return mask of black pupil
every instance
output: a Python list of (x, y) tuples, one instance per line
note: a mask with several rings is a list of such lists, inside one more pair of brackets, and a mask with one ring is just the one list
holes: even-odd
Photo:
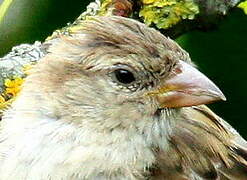
[(117, 69), (119, 70), (115, 70), (115, 75), (117, 80), (121, 83), (125, 84), (129, 84), (133, 82), (134, 80), (135, 82), (135, 78), (133, 74), (133, 73), (130, 72), (130, 71), (123, 69)]

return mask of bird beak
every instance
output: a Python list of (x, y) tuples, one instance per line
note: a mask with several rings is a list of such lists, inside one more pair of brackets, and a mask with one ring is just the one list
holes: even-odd
[(148, 93), (148, 94), (156, 97), (159, 104), (160, 108), (171, 107), (171, 108), (192, 106), (211, 103), (211, 102), (219, 100), (227, 100), (223, 94), (217, 86), (203, 74), (195, 68), (183, 61), (179, 61), (177, 65), (174, 69), (169, 77), (165, 79), (163, 85), (156, 90)]

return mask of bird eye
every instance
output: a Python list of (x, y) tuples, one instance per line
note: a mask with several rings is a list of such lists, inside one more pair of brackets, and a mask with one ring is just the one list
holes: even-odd
[(135, 81), (136, 80), (133, 74), (133, 73), (128, 70), (124, 69), (118, 69), (114, 71), (115, 77), (117, 81), (123, 84), (129, 84)]

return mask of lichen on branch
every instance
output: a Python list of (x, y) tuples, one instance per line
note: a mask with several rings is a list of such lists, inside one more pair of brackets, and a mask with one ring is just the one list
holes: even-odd
[(13, 100), (18, 94), (20, 92), (22, 83), (23, 83), (25, 78), (28, 74), (28, 70), (30, 69), (33, 64), (37, 64), (35, 63), (44, 56), (45, 52), (40, 42), (37, 42), (32, 45), (27, 44), (23, 44), (19, 46), (14, 47), (11, 52), (2, 58), (0, 58), (0, 113), (1, 115), (1, 111), (5, 109)]
[(169, 28), (178, 23), (184, 19), (188, 19), (191, 20), (195, 18), (195, 15), (199, 14), (199, 8), (198, 4), (194, 3), (193, 0), (183, 0), (179, 1), (175, 0), (159, 0), (161, 1), (153, 0), (142, 0), (143, 5), (139, 13), (140, 17), (143, 17), (145, 24), (149, 25), (153, 24), (160, 29), (165, 29)]

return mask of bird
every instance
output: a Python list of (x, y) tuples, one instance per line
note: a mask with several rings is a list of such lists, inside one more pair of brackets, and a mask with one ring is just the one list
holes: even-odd
[(209, 109), (206, 104), (226, 99), (223, 93), (211, 80), (198, 70), (187, 52), (174, 41), (153, 28), (135, 20), (123, 17), (113, 16), (95, 16), (81, 21), (66, 34), (61, 34), (43, 44), (46, 54), (31, 70), (23, 85), (20, 93), (11, 106), (4, 114), (1, 122), (0, 139), (0, 180), (126, 180), (247, 180), (247, 144), (243, 137), (229, 124)]

